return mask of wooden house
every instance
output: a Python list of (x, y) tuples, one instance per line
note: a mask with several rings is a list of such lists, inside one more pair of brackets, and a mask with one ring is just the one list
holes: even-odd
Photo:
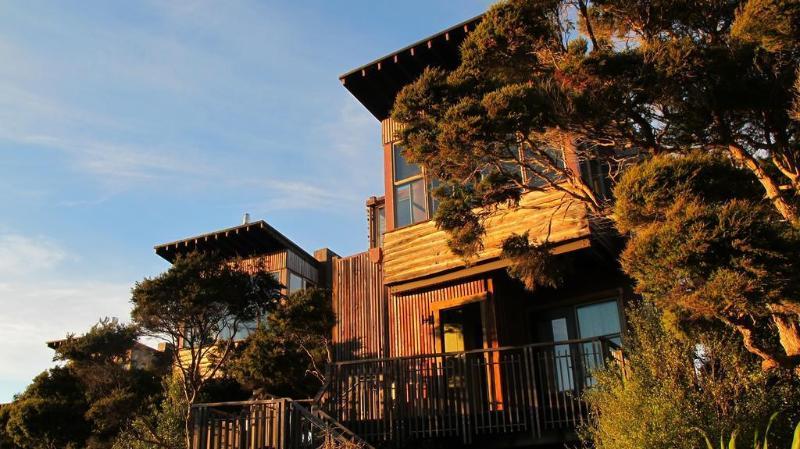
[[(397, 132), (403, 125), (389, 118), (396, 94), (431, 65), (451, 70), (459, 64), (459, 45), (481, 19), (475, 17), (344, 74), (340, 79), (345, 88), (375, 117), (381, 138), (370, 151), (382, 151), (383, 159), (384, 193), (368, 199), (369, 249), (362, 253), (333, 259), (328, 280), (337, 321), (333, 334), (335, 361), (314, 406), (321, 416), (376, 446), (413, 447), (477, 447), (560, 446), (575, 438), (575, 428), (589, 416), (580, 393), (593, 385), (592, 370), (607, 362), (621, 342), (623, 301), (630, 293), (629, 282), (618, 269), (614, 239), (597, 228), (585, 208), (556, 191), (526, 193), (517, 209), (502, 208), (486, 222), (484, 249), (468, 263), (448, 249), (447, 236), (431, 219), (438, 204), (431, 195), (432, 180), (423, 168), (404, 159)], [(523, 234), (553, 243), (553, 253), (569, 267), (563, 286), (530, 292), (507, 274), (508, 261), (501, 258), (500, 242), (512, 233)], [(228, 418), (201, 422), (203, 448), (218, 448), (209, 429)], [(591, 171), (572, 154), (561, 154), (565, 166), (588, 176)], [(591, 184), (602, 190), (602, 179), (592, 179)], [(199, 416), (209, 416), (207, 406)]]
[[(181, 256), (193, 252), (212, 252), (236, 265), (240, 269), (248, 273), (263, 272), (272, 274), (282, 285), (284, 294), (289, 294), (309, 287), (320, 286), (324, 288), (329, 276), (331, 258), (336, 255), (326, 248), (315, 252), (316, 257), (308, 253), (263, 220), (251, 222), (247, 215), (244, 222), (240, 225), (155, 246), (155, 253), (171, 263)], [(245, 323), (235, 331), (234, 340), (244, 340), (259, 324), (258, 319), (253, 322)], [(179, 353), (186, 365), (189, 361), (190, 353), (183, 341), (178, 341)], [(208, 369), (210, 361), (205, 359), (200, 364), (200, 369)]]

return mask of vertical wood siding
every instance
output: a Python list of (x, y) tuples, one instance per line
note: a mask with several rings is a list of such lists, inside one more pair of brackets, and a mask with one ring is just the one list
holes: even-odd
[(319, 280), (317, 267), (311, 264), (304, 258), (298, 255), (292, 251), (288, 249), (286, 259), (286, 267), (290, 270), (317, 284)]
[(334, 356), (337, 361), (342, 361), (365, 358), (385, 357), (386, 320), (385, 289), (383, 284), (382, 265), (370, 262), (369, 253), (365, 252), (344, 258), (333, 259), (332, 292), (333, 307), (337, 320), (333, 332)]
[(397, 141), (398, 133), (403, 129), (403, 125), (397, 122), (390, 118), (387, 118), (381, 122), (382, 143), (385, 144), (391, 143)]
[(286, 268), (287, 264), (287, 251), (278, 251), (280, 252), (271, 253), (257, 256), (240, 260), (238, 264), (241, 269), (248, 273), (254, 273), (260, 271), (277, 271)]
[(389, 302), (389, 319), (390, 353), (391, 357), (435, 353), (435, 337), (434, 320), (431, 307), (435, 302), (487, 293), (486, 279), (475, 279), (408, 293), (390, 295)]

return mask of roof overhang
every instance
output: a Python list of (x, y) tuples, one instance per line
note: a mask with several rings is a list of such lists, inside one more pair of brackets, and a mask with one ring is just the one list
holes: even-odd
[(160, 245), (154, 247), (156, 254), (172, 263), (180, 256), (193, 252), (214, 252), (225, 258), (250, 257), (285, 250), (290, 250), (312, 264), (316, 264), (316, 259), (263, 220), (245, 224)]
[(403, 87), (417, 79), (426, 67), (439, 67), (451, 70), (456, 68), (460, 61), (459, 49), (467, 34), (475, 28), (483, 15), (470, 19), (351, 71), (340, 76), (341, 83), (380, 121), (389, 117), (396, 96)]

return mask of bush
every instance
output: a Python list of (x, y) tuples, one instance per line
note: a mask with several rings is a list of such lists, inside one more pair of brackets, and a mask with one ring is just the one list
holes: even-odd
[(741, 349), (733, 335), (711, 325), (696, 326), (690, 337), (672, 331), (669, 315), (663, 316), (650, 304), (633, 305), (627, 312), (629, 327), (625, 342), (625, 377), (618, 366), (612, 365), (596, 374), (597, 385), (585, 394), (594, 418), (580, 430), (584, 438), (592, 443), (596, 449), (681, 449), (702, 446), (702, 437), (695, 429), (703, 429), (711, 435), (728, 435), (736, 429), (741, 438), (750, 438), (758, 428), (762, 429), (774, 411), (782, 411), (781, 418), (774, 427), (775, 447), (786, 443), (786, 437), (791, 434), (786, 423), (797, 420), (800, 403), (800, 386), (797, 379), (783, 372), (765, 372), (759, 369), (756, 358)]
[(184, 428), (184, 421), (187, 404), (180, 386), (176, 379), (166, 379), (164, 383), (165, 396), (158, 404), (151, 406), (148, 412), (137, 417), (120, 434), (114, 442), (112, 449), (185, 449), (186, 443)]

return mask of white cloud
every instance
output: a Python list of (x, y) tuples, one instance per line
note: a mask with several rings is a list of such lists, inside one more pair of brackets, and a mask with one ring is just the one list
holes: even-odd
[(81, 333), (103, 317), (117, 317), (126, 322), (129, 316), (130, 285), (125, 283), (115, 283), (90, 280), (71, 280), (59, 279), (59, 266), (72, 258), (57, 244), (38, 237), (32, 237), (16, 234), (1, 234), (0, 240), (0, 336), (0, 384), (4, 389), (0, 391), (0, 403), (10, 400), (13, 393), (21, 391), (35, 375), (52, 365), (52, 350), (46, 347), (46, 341), (64, 337), (68, 333)]
[(53, 351), (46, 346), (46, 341), (62, 338), (69, 333), (82, 333), (103, 317), (118, 317), (122, 321), (127, 321), (130, 309), (128, 303), (130, 285), (84, 281), (72, 282), (68, 281), (30, 282), (15, 281), (0, 284), (0, 309), (4, 311), (0, 316), (0, 382), (4, 384), (17, 384), (16, 391), (0, 392), (0, 403), (9, 401), (13, 392), (20, 392), (35, 375), (52, 366)]
[(35, 238), (14, 234), (0, 234), (0, 283), (4, 279), (45, 271), (51, 269), (63, 260), (66, 255), (62, 249), (55, 244), (42, 238)]

